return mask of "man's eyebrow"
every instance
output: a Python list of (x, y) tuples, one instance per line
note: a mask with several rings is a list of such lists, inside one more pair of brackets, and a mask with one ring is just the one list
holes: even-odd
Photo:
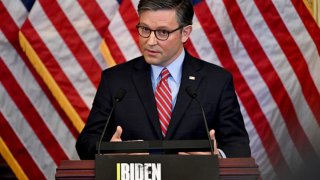
[(165, 30), (171, 29), (169, 27), (165, 26), (159, 26), (161, 27), (157, 27), (156, 29)]
[[(169, 27), (165, 26), (160, 26), (154, 29), (152, 30), (166, 30), (171, 29)], [(143, 26), (147, 28), (150, 28), (151, 29), (147, 24), (143, 23), (138, 22), (140, 23), (137, 25)]]
[(143, 26), (147, 26), (149, 25), (139, 22), (138, 25)]

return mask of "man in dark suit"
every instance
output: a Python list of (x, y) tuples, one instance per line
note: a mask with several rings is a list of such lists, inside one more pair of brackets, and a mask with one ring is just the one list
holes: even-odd
[[(204, 109), (210, 131), (210, 137), (217, 142), (217, 146), (226, 157), (246, 157), (250, 156), (249, 140), (234, 89), (232, 75), (222, 68), (190, 56), (185, 50), (183, 45), (187, 40), (192, 30), (193, 6), (189, 0), (141, 0), (138, 5), (139, 21), (137, 28), (139, 35), (139, 43), (142, 56), (103, 71), (101, 81), (97, 91), (89, 117), (85, 127), (79, 137), (76, 145), (78, 153), (81, 159), (94, 159), (96, 144), (101, 134), (107, 118), (113, 104), (113, 99), (120, 89), (126, 90), (126, 95), (118, 105), (113, 114), (104, 138), (105, 141), (147, 140), (175, 140), (208, 139), (200, 107), (186, 92), (187, 87), (194, 89)], [(162, 80), (163, 76), (167, 76), (168, 79)], [(162, 104), (168, 99), (169, 103)], [(164, 70), (167, 74), (163, 75)]]

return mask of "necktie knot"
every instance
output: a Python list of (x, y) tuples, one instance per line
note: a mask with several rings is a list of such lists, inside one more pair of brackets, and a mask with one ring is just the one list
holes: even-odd
[(161, 72), (161, 80), (167, 80), (170, 74), (170, 73), (167, 68), (164, 68)]

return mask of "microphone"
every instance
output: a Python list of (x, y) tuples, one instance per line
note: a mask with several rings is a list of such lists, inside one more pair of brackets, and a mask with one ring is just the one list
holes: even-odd
[(123, 99), (126, 94), (126, 90), (125, 90), (121, 88), (117, 91), (117, 92), (114, 98), (113, 106), (110, 112), (107, 120), (101, 135), (100, 138), (98, 145), (98, 154), (101, 155), (100, 151), (101, 149), (101, 144), (106, 131), (108, 125), (114, 110), (115, 109), (117, 104)]
[(197, 97), (197, 96), (196, 92), (192, 89), (193, 88), (189, 86), (185, 89), (188, 95), (197, 102), (201, 109), (202, 113), (203, 119), (205, 126), (208, 138), (211, 150), (211, 155), (214, 155), (214, 149), (211, 138), (210, 139), (209, 129), (208, 127), (206, 118), (205, 113), (203, 107)]

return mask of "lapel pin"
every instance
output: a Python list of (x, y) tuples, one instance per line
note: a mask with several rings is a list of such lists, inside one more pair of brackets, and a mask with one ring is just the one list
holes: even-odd
[(189, 80), (195, 80), (195, 77), (193, 76), (189, 76)]

